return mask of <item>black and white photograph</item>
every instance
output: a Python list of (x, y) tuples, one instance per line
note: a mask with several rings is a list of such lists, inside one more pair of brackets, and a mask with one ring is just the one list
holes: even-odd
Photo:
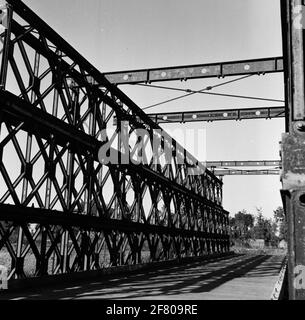
[(305, 79), (304, 58), (305, 0), (0, 0), (0, 305), (12, 301), (67, 301), (98, 302), (100, 318), (109, 319), (204, 319), (204, 309), (211, 303), (214, 309), (230, 308), (229, 303), (305, 300)]

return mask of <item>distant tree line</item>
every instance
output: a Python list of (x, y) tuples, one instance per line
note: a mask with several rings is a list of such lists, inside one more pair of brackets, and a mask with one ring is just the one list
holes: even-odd
[(273, 213), (273, 218), (267, 218), (263, 216), (262, 208), (257, 208), (257, 214), (255, 215), (249, 213), (245, 210), (240, 211), (233, 216), (235, 217), (230, 217), (230, 235), (233, 242), (237, 240), (241, 242), (247, 242), (251, 239), (254, 240), (259, 239), (263, 239), (267, 245), (276, 246), (283, 240), (287, 241), (287, 223), (283, 208), (279, 206)]

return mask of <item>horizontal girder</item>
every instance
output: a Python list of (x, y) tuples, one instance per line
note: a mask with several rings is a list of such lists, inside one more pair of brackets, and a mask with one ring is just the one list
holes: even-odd
[(242, 75), (259, 74), (282, 72), (283, 70), (283, 61), (282, 57), (272, 57), (268, 58), (234, 61), (214, 63), (210, 63), (169, 67), (120, 71), (104, 73), (105, 77), (112, 83), (117, 84), (125, 84), (148, 83), (164, 81), (183, 80), (203, 78), (234, 76)]
[(239, 120), (260, 119), (264, 119), (281, 118), (285, 117), (285, 106), (279, 106), (275, 107), (264, 107), (242, 108), (223, 109), (213, 110), (214, 109), (202, 110), (187, 111), (177, 112), (168, 112), (152, 113), (147, 115), (157, 123), (173, 123), (177, 122), (182, 123), (188, 122), (209, 121), (207, 122), (230, 120)]
[(250, 167), (254, 166), (261, 167), (266, 166), (270, 167), (274, 166), (278, 166), (282, 165), (280, 160), (248, 160), (244, 161), (210, 161), (204, 162), (202, 163), (208, 167)]
[(227, 235), (209, 233), (196, 230), (188, 230), (177, 228), (168, 228), (163, 226), (153, 225), (146, 223), (139, 223), (130, 221), (116, 220), (111, 220), (107, 218), (83, 215), (71, 213), (66, 213), (54, 210), (48, 210), (44, 209), (0, 204), (0, 220), (13, 221), (21, 223), (33, 223), (55, 225), (59, 225), (65, 227), (79, 227), (86, 230), (104, 231), (108, 232), (117, 231), (127, 233), (139, 233), (156, 234), (176, 236), (198, 237), (216, 239), (227, 239)]
[(260, 170), (255, 169), (247, 170), (226, 169), (215, 169), (214, 172), (214, 174), (218, 176), (235, 175), (279, 175), (280, 171), (279, 169)]

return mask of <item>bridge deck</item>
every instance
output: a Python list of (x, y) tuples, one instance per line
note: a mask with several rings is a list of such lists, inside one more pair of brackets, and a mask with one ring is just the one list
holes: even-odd
[(272, 256), (268, 255), (236, 255), (224, 258), (216, 258), (211, 261), (190, 263), (170, 268), (164, 268), (157, 270), (141, 272), (127, 276), (114, 276), (101, 280), (79, 281), (69, 285), (62, 284), (50, 287), (33, 289), (16, 293), (0, 293), (0, 299), (102, 299), (173, 299), (224, 300), (230, 299), (239, 300), (269, 300), (278, 277), (284, 257), (279, 255)]

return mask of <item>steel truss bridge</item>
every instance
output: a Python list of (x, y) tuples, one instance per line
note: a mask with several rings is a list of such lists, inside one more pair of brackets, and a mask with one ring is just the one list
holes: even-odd
[[(29, 278), (42, 278), (96, 271), (119, 266), (131, 266), (225, 253), (230, 252), (228, 212), (222, 206), (222, 181), (213, 170), (225, 163), (205, 165), (199, 162), (186, 150), (161, 129), (159, 123), (169, 122), (211, 121), (285, 117), (287, 132), (283, 135), (281, 160), (272, 161), (273, 170), (265, 169), (265, 174), (278, 174), (281, 166), (282, 196), (289, 223), (289, 292), (292, 299), (305, 298), (305, 290), (294, 288), (294, 266), (305, 264), (304, 237), (305, 170), (304, 155), (305, 110), (304, 105), (303, 30), (292, 29), (294, 7), (302, 4), (301, 0), (282, 1), (283, 57), (142, 70), (123, 71), (103, 74), (95, 68), (29, 8), (19, 0), (9, 0), (0, 10), (1, 28), (0, 109), (0, 249), (6, 253), (5, 265), (8, 270), (9, 283), (21, 282)], [(285, 101), (281, 106), (239, 109), (189, 111), (178, 113), (147, 114), (119, 89), (118, 85), (135, 84), (150, 85), (154, 82), (200, 78), (272, 73), (284, 71), (285, 85)], [(121, 137), (132, 134), (138, 128), (145, 129), (148, 134), (142, 141), (141, 155), (148, 162), (139, 164), (132, 161), (101, 163), (98, 152), (106, 143), (119, 160), (130, 159), (137, 153), (137, 145), (126, 145)], [(169, 144), (171, 157), (169, 162), (158, 158), (157, 163), (150, 152), (158, 130), (162, 130), (160, 141), (160, 155), (165, 154)]]

